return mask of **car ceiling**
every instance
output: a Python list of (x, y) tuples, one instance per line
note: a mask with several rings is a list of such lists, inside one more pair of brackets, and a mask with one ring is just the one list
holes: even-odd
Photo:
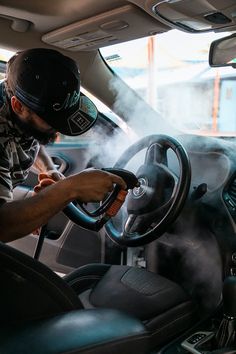
[[(20, 46), (25, 47), (31, 46), (33, 40), (35, 47), (39, 45), (44, 46), (46, 41), (41, 38), (52, 31), (60, 29), (69, 25), (74, 24), (75, 35), (80, 33), (85, 34), (90, 32), (94, 34), (94, 43), (97, 41), (95, 45), (84, 49), (90, 50), (96, 49), (102, 45), (110, 44), (110, 40), (102, 42), (100, 38), (96, 38), (96, 31), (100, 30), (116, 37), (115, 43), (156, 33), (165, 31), (168, 27), (161, 23), (148, 14), (138, 6), (128, 1), (118, 0), (102, 0), (98, 1), (90, 0), (83, 1), (79, 0), (52, 0), (48, 1), (14, 0), (0, 0), (0, 25), (1, 31), (4, 35), (1, 39), (9, 49)], [(62, 36), (66, 37), (68, 31), (65, 29), (58, 34)], [(12, 38), (12, 29), (15, 33), (15, 38)], [(92, 39), (88, 36), (87, 43)]]
[[(131, 0), (127, 1), (121, 0), (88, 0), (84, 1), (78, 0), (0, 0), (0, 17), (1, 39), (3, 45), (10, 49), (30, 47), (34, 42), (34, 46), (50, 44), (56, 45), (60, 40), (64, 40), (70, 37), (82, 35), (84, 41), (91, 42), (88, 46), (73, 45), (72, 51), (91, 50), (107, 45), (167, 31), (183, 19), (206, 22), (206, 15), (213, 13), (220, 13), (230, 19), (229, 23), (220, 25), (211, 23), (211, 29), (227, 30), (236, 26), (236, 5), (234, 0), (197, 0), (193, 1), (185, 0)], [(68, 48), (68, 43), (63, 46)], [(12, 37), (12, 31), (16, 33)]]

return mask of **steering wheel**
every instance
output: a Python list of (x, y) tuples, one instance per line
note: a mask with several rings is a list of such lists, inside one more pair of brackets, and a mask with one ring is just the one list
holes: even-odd
[[(146, 148), (144, 162), (139, 168), (136, 174), (140, 184), (140, 188), (135, 188), (129, 192), (127, 199), (127, 218), (122, 228), (122, 231), (118, 231), (112, 218), (105, 226), (106, 232), (111, 239), (121, 245), (130, 246), (137, 246), (147, 244), (161, 236), (170, 226), (176, 219), (183, 207), (188, 194), (191, 180), (191, 168), (188, 156), (183, 146), (175, 139), (166, 135), (151, 135), (141, 139), (128, 148), (122, 155), (116, 163), (114, 167), (124, 168), (131, 158), (140, 151)], [(171, 149), (177, 157), (179, 165), (179, 178), (168, 168), (167, 150)]]
[[(137, 153), (146, 148), (146, 152), (144, 162), (139, 168), (136, 174), (141, 187), (135, 188), (128, 193), (127, 200), (127, 219), (124, 224), (121, 231), (118, 231), (113, 218), (105, 224), (105, 228), (108, 235), (112, 240), (121, 245), (132, 247), (146, 244), (161, 236), (176, 219), (183, 207), (188, 194), (191, 178), (191, 169), (188, 156), (183, 146), (175, 139), (166, 135), (151, 135), (141, 139), (128, 148), (119, 159), (114, 166), (114, 168), (124, 168), (131, 158), (135, 156)], [(71, 202), (63, 211), (72, 221), (85, 228), (97, 231), (97, 220), (87, 215)], [(179, 177), (172, 172), (168, 166), (167, 152), (169, 149), (173, 151), (177, 157), (179, 165)]]

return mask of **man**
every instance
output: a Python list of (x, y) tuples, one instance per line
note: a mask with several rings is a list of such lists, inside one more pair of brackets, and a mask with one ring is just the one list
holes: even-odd
[[(22, 237), (30, 233), (47, 222), (50, 218), (64, 208), (70, 201), (77, 200), (84, 202), (93, 202), (102, 200), (108, 192), (112, 190), (114, 184), (118, 184), (123, 188), (127, 188), (124, 180), (117, 176), (104, 171), (90, 169), (74, 175), (64, 178), (56, 171), (50, 158), (46, 153), (44, 145), (54, 141), (58, 132), (67, 135), (75, 136), (84, 133), (94, 124), (97, 117), (97, 109), (88, 98), (80, 93), (80, 76), (76, 63), (71, 59), (54, 50), (40, 48), (36, 48), (20, 52), (10, 59), (7, 68), (6, 79), (2, 85), (2, 106), (0, 110), (0, 235), (0, 241), (9, 242)], [(49, 173), (57, 182), (43, 189), (37, 194), (23, 200), (13, 201), (13, 188), (25, 180), (32, 165), (40, 172)]]

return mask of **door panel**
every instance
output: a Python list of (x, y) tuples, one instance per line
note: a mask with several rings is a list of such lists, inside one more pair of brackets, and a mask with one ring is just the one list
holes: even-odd
[[(65, 274), (77, 267), (87, 263), (94, 263), (103, 261), (103, 255), (101, 238), (99, 233), (92, 231), (86, 230), (73, 223), (65, 216), (62, 211), (49, 220), (46, 226), (46, 235), (41, 254), (39, 259), (44, 263), (54, 270)], [(56, 144), (47, 148), (48, 153), (53, 159), (60, 171), (66, 175), (74, 174), (86, 168), (90, 163), (91, 157), (88, 153), (88, 146), (80, 143), (71, 145), (65, 144)], [(32, 256), (34, 253), (38, 237), (34, 235), (30, 235), (19, 240), (12, 242), (11, 245)], [(23, 185), (24, 189), (22, 193), (22, 187), (15, 189), (16, 198), (28, 197), (28, 190), (33, 188), (37, 183), (37, 175), (31, 172), (29, 176)]]

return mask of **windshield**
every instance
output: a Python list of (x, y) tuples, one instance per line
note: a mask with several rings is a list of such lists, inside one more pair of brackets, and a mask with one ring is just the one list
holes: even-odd
[(166, 33), (100, 49), (101, 53), (108, 64), (118, 75), (140, 95), (174, 127), (184, 132), (203, 135), (222, 136), (236, 136), (236, 83), (235, 79), (236, 71), (230, 67), (218, 68), (209, 68), (208, 58), (210, 43), (215, 39), (229, 35), (229, 33), (215, 33), (193, 34), (173, 30)]

